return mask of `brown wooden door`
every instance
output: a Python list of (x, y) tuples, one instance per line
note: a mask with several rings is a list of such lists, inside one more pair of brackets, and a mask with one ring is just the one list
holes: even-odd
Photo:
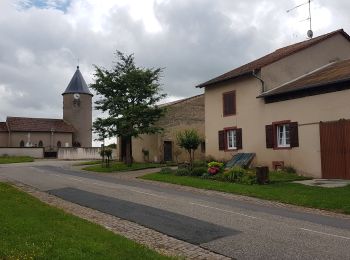
[(164, 141), (164, 161), (173, 161), (172, 154), (172, 142), (170, 141)]
[(338, 120), (340, 121), (328, 122), (320, 122), (320, 134), (321, 154), (322, 176), (323, 178), (334, 179), (350, 179), (350, 120)]

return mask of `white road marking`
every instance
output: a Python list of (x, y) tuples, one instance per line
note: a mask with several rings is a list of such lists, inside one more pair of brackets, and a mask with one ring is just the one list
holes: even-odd
[(316, 231), (304, 228), (298, 228), (305, 231), (306, 231), (315, 233), (329, 236), (340, 238), (350, 240), (350, 237), (347, 237), (333, 234), (321, 232), (320, 231)]
[(260, 218), (256, 217), (240, 213), (228, 210), (218, 208), (196, 203), (192, 203), (192, 202), (189, 204), (199, 206), (207, 208), (213, 209), (224, 212), (238, 215), (254, 219), (258, 219)]

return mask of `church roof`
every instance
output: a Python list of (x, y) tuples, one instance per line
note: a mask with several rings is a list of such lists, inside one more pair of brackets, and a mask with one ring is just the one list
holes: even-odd
[(72, 133), (76, 131), (73, 126), (65, 121), (61, 119), (38, 118), (15, 117), (7, 117), (7, 121), (8, 127), (11, 132), (52, 132), (50, 131), (65, 133)]
[(92, 95), (79, 69), (79, 66), (77, 66), (77, 69), (72, 78), (69, 84), (66, 89), (63, 93), (62, 95), (67, 94), (72, 94), (76, 93), (83, 94), (87, 94)]

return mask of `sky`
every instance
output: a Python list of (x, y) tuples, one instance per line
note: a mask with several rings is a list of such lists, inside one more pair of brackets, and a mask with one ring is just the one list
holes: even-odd
[[(164, 68), (161, 81), (163, 92), (168, 94), (166, 102), (202, 93), (196, 86), (201, 83), (286, 45), (305, 40), (309, 22), (304, 21), (308, 16), (308, 7), (304, 6), (290, 12), (285, 11), (307, 1), (304, 0), (138, 0), (0, 0), (0, 121), (4, 121), (7, 116), (16, 116), (62, 118), (62, 94), (74, 73), (79, 60), (80, 69), (87, 83), (93, 83), (94, 65), (112, 68), (116, 50), (135, 55), (136, 65), (143, 67)], [(316, 36), (341, 28), (350, 33), (350, 0), (313, 0), (311, 5), (314, 36)], [(99, 111), (93, 111), (94, 118), (99, 115)]]

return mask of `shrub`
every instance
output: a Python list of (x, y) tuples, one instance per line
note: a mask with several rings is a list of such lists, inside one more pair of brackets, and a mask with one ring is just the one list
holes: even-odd
[(206, 179), (210, 179), (211, 177), (211, 175), (210, 174), (206, 172), (207, 173), (204, 173), (201, 177), (201, 178)]
[(245, 169), (241, 167), (234, 167), (227, 170), (223, 173), (223, 180), (225, 181), (238, 183), (245, 184), (253, 184), (257, 182), (256, 175), (255, 171), (251, 169)]
[(287, 173), (291, 173), (295, 174), (296, 173), (296, 169), (292, 166), (286, 166), (282, 168), (282, 172), (283, 171)]
[(224, 163), (213, 161), (209, 163), (208, 164), (208, 168), (207, 172), (211, 175), (215, 175), (223, 171)]
[(193, 166), (194, 168), (197, 167), (207, 167), (207, 162), (205, 161), (199, 160), (197, 160), (193, 162)]
[(191, 175), (194, 176), (201, 176), (205, 173), (207, 173), (207, 168), (205, 167), (196, 167), (191, 171)]
[(170, 174), (174, 172), (174, 170), (172, 170), (172, 169), (168, 167), (163, 167), (165, 168), (161, 168), (160, 173), (163, 174)]
[(180, 176), (189, 176), (191, 175), (191, 171), (189, 169), (185, 168), (180, 168), (175, 171), (175, 175)]

